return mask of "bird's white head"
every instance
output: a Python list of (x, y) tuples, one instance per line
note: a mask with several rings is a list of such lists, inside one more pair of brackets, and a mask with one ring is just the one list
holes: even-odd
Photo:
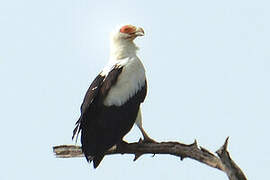
[(136, 50), (138, 50), (137, 46), (135, 45), (133, 41), (136, 37), (140, 36), (144, 36), (144, 31), (141, 27), (137, 27), (132, 25), (125, 25), (123, 26), (117, 27), (111, 34), (111, 47), (110, 58), (114, 60), (117, 60), (132, 56), (136, 56)]

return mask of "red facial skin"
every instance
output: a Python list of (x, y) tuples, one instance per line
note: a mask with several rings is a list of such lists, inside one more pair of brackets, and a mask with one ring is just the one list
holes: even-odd
[(124, 26), (120, 29), (121, 34), (122, 33), (129, 34), (131, 34), (136, 32), (136, 27), (131, 25), (126, 25)]

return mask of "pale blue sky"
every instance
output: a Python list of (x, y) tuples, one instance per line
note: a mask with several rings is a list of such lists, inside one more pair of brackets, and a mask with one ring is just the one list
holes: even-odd
[[(129, 178), (130, 180), (147, 179), (223, 180), (228, 178), (224, 173), (189, 159), (182, 161), (173, 156), (157, 155), (153, 158), (149, 155), (143, 155), (135, 164), (131, 155), (118, 155), (105, 157), (98, 169), (94, 170), (83, 158), (73, 159), (56, 159), (52, 152), (52, 145), (73, 144), (71, 137), (75, 122), (79, 116), (79, 108), (85, 93), (92, 80), (107, 62), (109, 54), (109, 33), (117, 24), (128, 23), (143, 27), (146, 33), (145, 37), (135, 40), (140, 48), (139, 55), (146, 67), (149, 87), (148, 95), (143, 107), (143, 124), (150, 136), (158, 141), (170, 140), (191, 143), (196, 139), (200, 145), (214, 152), (222, 145), (226, 137), (230, 136), (229, 150), (233, 158), (243, 170), (249, 179), (264, 179), (268, 176), (270, 157), (269, 129), (270, 109), (270, 32), (270, 3), (266, 0), (236, 0), (218, 1), (214, 0), (170, 1), (135, 1), (49, 0), (45, 1), (25, 0), (0, 1), (0, 80), (1, 84), (0, 103), (1, 134), (2, 140), (0, 170), (1, 168), (0, 180), (28, 179), (33, 180), (63, 179), (67, 180), (82, 179), (109, 179), (116, 180)], [(133, 128), (125, 140), (136, 141), (141, 135), (137, 128)]]

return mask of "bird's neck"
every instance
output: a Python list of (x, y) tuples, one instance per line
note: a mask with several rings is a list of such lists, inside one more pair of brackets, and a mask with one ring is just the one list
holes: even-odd
[(129, 41), (123, 40), (121, 41), (115, 41), (111, 42), (110, 53), (110, 60), (118, 60), (130, 57), (132, 57), (136, 56), (136, 52), (138, 49), (138, 48), (134, 43), (133, 41)]

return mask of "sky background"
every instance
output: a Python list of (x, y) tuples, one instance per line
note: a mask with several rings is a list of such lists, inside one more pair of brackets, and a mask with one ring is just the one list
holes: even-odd
[[(92, 81), (108, 61), (109, 53), (109, 33), (116, 25), (124, 23), (137, 25), (144, 28), (146, 35), (135, 40), (140, 49), (138, 53), (146, 68), (149, 88), (146, 100), (142, 106), (144, 127), (152, 138), (158, 141), (178, 141), (188, 144), (196, 139), (200, 145), (214, 152), (224, 143), (226, 137), (230, 136), (228, 151), (249, 179), (264, 179), (269, 176), (270, 148), (269, 138), (270, 102), (270, 2), (266, 0), (234, 0), (220, 1), (214, 0), (168, 1), (138, 0), (134, 1), (50, 0), (43, 1), (29, 0), (0, 1), (0, 81), (1, 85), (0, 96), (1, 147), (0, 180), (27, 179), (31, 180), (78, 179), (109, 179), (116, 180), (127, 179), (131, 180), (144, 179), (227, 180), (225, 173), (189, 159), (181, 161), (177, 157), (166, 155), (157, 155), (153, 158), (146, 154), (134, 163), (132, 155), (121, 155), (107, 156), (96, 171), (83, 158), (69, 159), (56, 159), (52, 151), (52, 146), (64, 144), (75, 144), (71, 141), (72, 131), (80, 113), (79, 109), (86, 91)], [(135, 126), (125, 139), (130, 142), (137, 141), (141, 135)]]

